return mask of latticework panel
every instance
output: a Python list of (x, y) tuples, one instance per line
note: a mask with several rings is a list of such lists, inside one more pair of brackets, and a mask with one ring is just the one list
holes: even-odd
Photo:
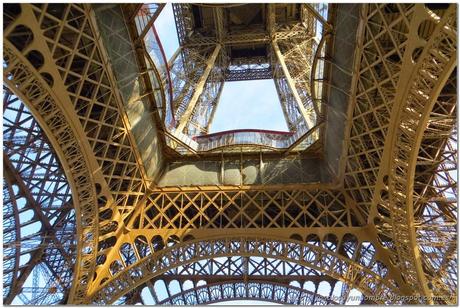
[(155, 192), (149, 196), (142, 213), (134, 222), (135, 228), (168, 229), (223, 228), (292, 228), (315, 227), (351, 227), (360, 225), (359, 220), (351, 208), (346, 205), (344, 194), (334, 191), (310, 190), (254, 190), (246, 191), (230, 191), (174, 192), (175, 191)]
[[(209, 125), (223, 87), (224, 75), (223, 69), (225, 60), (223, 51), (216, 50), (215, 46), (208, 46), (201, 48), (188, 48), (182, 51), (173, 61), (170, 68), (172, 81), (174, 108), (175, 117), (178, 121), (177, 125), (184, 128), (186, 133), (191, 136), (203, 134), (207, 133)], [(181, 125), (180, 118), (187, 123)], [(193, 109), (188, 105), (194, 104)], [(185, 115), (189, 119), (182, 119)], [(212, 53), (217, 53), (214, 57)], [(213, 59), (210, 63), (211, 57)]]
[[(255, 299), (294, 304), (326, 304), (361, 303), (362, 295), (357, 289), (352, 290), (350, 286), (319, 271), (287, 261), (255, 256), (212, 258), (208, 260), (203, 260), (178, 267), (146, 283), (142, 290), (143, 304), (172, 304), (179, 305), (204, 304), (235, 299)], [(354, 238), (349, 235), (347, 248), (341, 250), (346, 254), (351, 256), (355, 253), (370, 257), (373, 253), (367, 250), (355, 251), (357, 243), (352, 243)], [(310, 236), (309, 241), (314, 243), (314, 238)], [(246, 293), (239, 288), (247, 287)]]
[[(193, 113), (187, 129), (186, 130), (190, 136), (207, 134), (212, 123), (212, 120), (217, 108), (216, 109), (223, 87), (224, 73), (222, 69), (222, 65), (215, 65), (211, 72), (202, 94)], [(221, 57), (220, 60), (225, 57)]]
[[(442, 238), (447, 248), (456, 242), (456, 237), (448, 226), (456, 224), (456, 218), (446, 212), (441, 228), (434, 209), (428, 205), (431, 198), (446, 198), (441, 194), (434, 194), (430, 187), (439, 185), (439, 179), (435, 176), (446, 141), (454, 125), (454, 110), (457, 90), (446, 82), (456, 80), (451, 74), (456, 66), (456, 9), (453, 5), (443, 11), (432, 11), (437, 6), (369, 5), (364, 31), (364, 43), (361, 58), (361, 73), (358, 78), (358, 85), (350, 139), (350, 146), (345, 178), (347, 189), (358, 203), (359, 208), (367, 218), (368, 223), (375, 226), (382, 246), (388, 252), (392, 263), (401, 269), (412, 293), (422, 302), (433, 303), (456, 303), (455, 292), (456, 279), (449, 278), (451, 269), (444, 272), (444, 261), (439, 262), (439, 257), (448, 264), (452, 261), (450, 249), (437, 250), (437, 257), (428, 256), (426, 252), (431, 251), (436, 244), (427, 245), (425, 241)], [(434, 277), (447, 280), (436, 288), (433, 283)], [(405, 41), (401, 42), (400, 33), (406, 31)], [(425, 200), (424, 193), (431, 192), (431, 197)], [(373, 45), (370, 52), (365, 48)], [(447, 181), (449, 187), (453, 181)], [(426, 216), (431, 216), (427, 222)]]
[[(104, 279), (101, 286), (94, 295), (94, 301), (98, 303), (111, 302), (125, 294), (133, 288), (141, 285), (145, 282), (172, 269), (202, 260), (209, 259), (210, 254), (215, 258), (234, 256), (253, 256), (283, 260), (324, 272), (333, 278), (349, 282), (352, 288), (356, 287), (365, 294), (375, 294), (382, 302), (389, 299), (396, 300), (389, 295), (397, 292), (395, 283), (386, 276), (388, 272), (385, 266), (375, 258), (375, 249), (371, 243), (359, 243), (354, 235), (350, 234), (343, 235), (340, 239), (332, 234), (321, 239), (317, 236), (311, 236), (306, 239), (287, 241), (261, 237), (259, 238), (249, 236), (231, 237), (203, 240), (192, 240), (165, 248), (157, 247), (158, 252), (152, 253), (154, 247), (150, 248), (150, 254), (144, 257), (140, 256), (138, 262), (131, 258), (124, 258), (113, 262), (110, 267), (110, 274), (114, 279)], [(137, 256), (131, 245), (131, 255)], [(348, 247), (344, 252), (340, 252), (344, 247)], [(120, 251), (120, 256), (127, 255)]]
[[(26, 103), (33, 108), (35, 115), (52, 141), (53, 146), (60, 156), (71, 186), (77, 211), (77, 232), (81, 232), (78, 240), (79, 260), (74, 279), (77, 283), (72, 284), (71, 301), (75, 295), (79, 301), (83, 298), (95, 265), (96, 242), (99, 230), (104, 234), (116, 231), (120, 217), (119, 209), (130, 211), (142, 193), (143, 181), (141, 174), (127, 130), (124, 125), (123, 110), (120, 106), (112, 77), (108, 72), (108, 66), (97, 33), (91, 10), (84, 6), (58, 4), (42, 5), (24, 5), (7, 5), (4, 29), (5, 44), (4, 49), (4, 81), (24, 97)], [(99, 207), (100, 215), (96, 215)]]
[(290, 131), (306, 129), (306, 124), (303, 119), (296, 102), (294, 97), (290, 90), (285, 77), (279, 65), (274, 65), (274, 80), (278, 95), (286, 122), (288, 127)]
[(452, 297), (457, 291), (457, 219), (458, 203), (457, 176), (458, 160), (456, 118), (457, 107), (456, 72), (455, 70), (448, 83), (442, 91), (430, 115), (429, 124), (424, 134), (417, 158), (417, 165), (414, 180), (414, 209), (416, 237), (423, 260), (426, 278), (432, 289), (436, 290), (438, 296), (446, 298)]
[[(3, 185), (4, 257), (3, 279), (4, 285), (4, 299), (6, 303), (27, 304), (56, 304), (65, 302), (71, 286), (76, 254), (76, 237), (75, 214), (71, 198), (70, 187), (49, 141), (29, 110), (8, 88), (4, 88), (3, 115), (3, 151), (4, 181)], [(37, 275), (43, 281), (39, 286), (29, 278)]]
[[(301, 137), (305, 134), (323, 119), (319, 105), (322, 100), (322, 91), (318, 91), (313, 99), (313, 88), (319, 88), (318, 83), (323, 84), (324, 66), (322, 61), (319, 69), (317, 63), (324, 55), (318, 47), (325, 47), (323, 39), (332, 26), (327, 23), (327, 6), (323, 7), (321, 15), (308, 5), (280, 4), (242, 4), (237, 6), (246, 6), (247, 10), (260, 11), (261, 19), (242, 27), (233, 28), (232, 20), (248, 18), (241, 16), (237, 17), (240, 8), (233, 10), (233, 5), (211, 6), (196, 4), (175, 4), (173, 7), (179, 36), (180, 48), (170, 61), (173, 78), (173, 84), (175, 116), (179, 121), (176, 134), (183, 133), (189, 137), (206, 134), (213, 117), (223, 84), (227, 80), (274, 79), (277, 84), (278, 93), (288, 126), (291, 132), (298, 132)], [(285, 10), (288, 16), (281, 13)], [(254, 137), (254, 143), (258, 143)]]
[[(119, 299), (115, 303), (140, 303), (148, 305), (153, 304), (166, 305), (170, 304), (179, 305), (209, 304), (215, 302), (232, 300), (251, 299), (266, 300), (281, 303), (300, 304), (317, 303), (315, 304), (360, 303), (363, 295), (355, 289), (351, 289), (349, 285), (316, 270), (287, 261), (255, 256), (247, 257), (236, 256), (238, 257), (222, 257), (199, 261), (175, 268), (158, 277), (156, 277)], [(345, 250), (352, 255), (356, 244), (351, 244)], [(363, 255), (372, 256), (372, 251), (362, 250)], [(242, 286), (250, 287), (247, 293), (240, 289)], [(142, 247), (136, 246), (138, 251), (142, 251)], [(289, 292), (289, 299), (284, 297)], [(350, 236), (349, 240), (354, 240)]]
[(40, 28), (43, 32), (43, 38), (47, 45), (66, 88), (71, 101), (106, 180), (112, 194), (117, 204), (122, 207), (129, 207), (136, 204), (142, 190), (142, 175), (127, 131), (123, 123), (123, 117), (121, 101), (114, 89), (116, 85), (109, 75), (107, 68), (107, 60), (101, 47), (90, 11), (82, 5), (64, 4), (46, 4), (32, 6)]
[(285, 285), (274, 282), (233, 282), (206, 284), (202, 280), (202, 284), (197, 283), (193, 288), (187, 288), (182, 292), (174, 294), (164, 300), (156, 302), (159, 305), (201, 305), (227, 301), (232, 300), (260, 300), (282, 304), (301, 305), (332, 305), (338, 303), (328, 297), (303, 288), (295, 286)]
[[(316, 36), (320, 37), (320, 34), (314, 33), (311, 26), (310, 30), (305, 31), (304, 35), (310, 35), (312, 39), (305, 39), (304, 37), (296, 38), (278, 39), (276, 42), (278, 45), (284, 61), (289, 72), (290, 77), (295, 85), (295, 89), (290, 89), (290, 91), (296, 91), (296, 94), (299, 95), (302, 105), (305, 109), (309, 116), (306, 120), (310, 129), (312, 127), (312, 123), (316, 123), (318, 114), (317, 115), (318, 109), (317, 102), (314, 102), (311, 96), (311, 88), (312, 66), (319, 43), (316, 39)], [(303, 25), (297, 25), (297, 28), (303, 29)], [(291, 31), (295, 32), (297, 30), (294, 26)]]
[(388, 129), (391, 111), (395, 98), (397, 85), (401, 74), (401, 64), (407, 39), (409, 20), (413, 14), (414, 8), (407, 5), (397, 4), (376, 5), (370, 5), (364, 23), (364, 31), (360, 63), (353, 114), (353, 123), (351, 128), (346, 171), (346, 185), (363, 214), (368, 214), (383, 153), (384, 144)]

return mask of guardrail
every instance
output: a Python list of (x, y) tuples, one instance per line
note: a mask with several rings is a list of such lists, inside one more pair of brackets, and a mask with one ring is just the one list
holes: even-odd
[(194, 152), (203, 152), (212, 151), (221, 148), (239, 146), (248, 146), (268, 148), (276, 150), (289, 150), (295, 147), (299, 150), (306, 148), (317, 140), (319, 136), (319, 129), (322, 124), (319, 124), (310, 129), (305, 128), (292, 132), (286, 132), (266, 130), (250, 129), (231, 130), (212, 134), (191, 137), (181, 132), (175, 131), (171, 133), (175, 139)]
[(288, 141), (293, 134), (292, 132), (286, 132), (262, 130), (250, 129), (245, 130), (234, 130), (205, 135), (197, 136), (191, 138), (196, 141), (201, 152), (202, 151), (207, 151), (218, 148), (227, 146), (244, 145), (258, 145), (266, 147), (278, 149), (279, 148), (285, 148)]

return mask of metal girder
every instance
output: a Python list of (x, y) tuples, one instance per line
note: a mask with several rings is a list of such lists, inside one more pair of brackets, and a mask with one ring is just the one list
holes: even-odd
[[(339, 304), (330, 296), (322, 295), (312, 291), (301, 288), (279, 283), (272, 280), (264, 281), (250, 281), (228, 282), (224, 280), (218, 283), (207, 284), (188, 289), (176, 294), (156, 303), (158, 305), (201, 305), (210, 304), (232, 300), (260, 300), (282, 304), (301, 305), (334, 305)], [(333, 289), (331, 287), (331, 294)]]
[(272, 70), (269, 66), (269, 68), (255, 69), (250, 68), (244, 69), (233, 70), (229, 70), (226, 72), (226, 76), (225, 81), (237, 81), (250, 80), (273, 79)]
[(224, 24), (224, 15), (223, 8), (221, 7), (217, 7), (213, 9), (213, 12), (214, 22), (216, 26), (216, 38), (218, 43), (222, 45), (222, 41), (226, 35), (225, 30), (226, 30)]
[(218, 56), (221, 49), (221, 44), (216, 44), (212, 53), (207, 60), (205, 64), (205, 68), (202, 74), (196, 84), (194, 88), (193, 95), (190, 100), (184, 112), (179, 120), (179, 123), (176, 129), (177, 131), (182, 132), (189, 122), (198, 101), (198, 100), (202, 94), (203, 89), (210, 73)]
[(303, 118), (306, 123), (308, 128), (312, 128), (314, 126), (314, 122), (312, 120), (312, 113), (306, 110), (302, 101), (297, 91), (297, 89), (293, 79), (286, 65), (283, 54), (281, 52), (277, 42), (273, 40), (272, 45), (274, 50), (277, 58), (281, 66), (283, 72), (288, 84), (290, 90), (294, 98), (298, 108)]
[[(185, 84), (176, 88), (175, 102), (178, 106), (176, 115), (189, 123), (187, 131), (187, 124), (183, 123), (178, 126), (178, 131), (190, 136), (204, 134), (209, 123), (208, 113), (214, 114), (216, 103), (206, 106), (202, 104), (200, 113), (194, 111), (196, 98), (191, 98), (191, 91), (187, 88), (206, 76), (201, 70), (196, 77), (197, 68), (201, 67), (203, 61), (192, 54), (205, 54), (207, 49), (214, 46), (218, 43), (222, 45), (222, 50), (228, 53), (224, 58), (230, 58), (228, 64), (225, 60), (214, 63), (215, 69), (225, 70), (225, 81), (265, 79), (284, 79), (287, 83), (287, 89), (282, 88), (283, 95), (293, 96), (293, 99), (283, 99), (283, 104), (290, 105), (282, 108), (289, 117), (288, 126), (294, 131), (294, 125), (300, 125), (299, 130), (305, 131), (314, 126), (317, 118), (321, 116), (317, 105), (319, 101), (313, 101), (308, 93), (313, 82), (309, 80), (315, 73), (309, 69), (300, 67), (305, 63), (310, 69), (315, 54), (313, 50), (315, 43), (312, 39), (315, 35), (322, 36), (319, 29), (317, 34), (312, 26), (316, 19), (315, 15), (307, 11), (302, 14), (295, 15), (294, 10), (301, 9), (294, 6), (288, 6), (289, 14), (295, 20), (285, 21), (281, 11), (276, 9), (277, 4), (265, 4), (260, 6), (265, 25), (264, 27), (257, 25), (236, 31), (228, 31), (231, 22), (227, 18), (232, 14), (230, 6), (209, 6), (184, 4), (174, 5), (175, 18), (178, 28), (183, 59), (187, 64), (183, 63), (184, 67), (190, 66), (195, 68), (194, 73), (189, 72), (180, 76), (176, 73), (175, 85)], [(263, 45), (268, 54), (257, 61), (252, 56), (233, 59), (234, 48), (244, 48), (248, 45)], [(212, 31), (201, 33), (202, 23), (194, 25), (193, 18), (203, 18), (196, 10), (209, 13), (212, 19), (202, 20)], [(291, 54), (293, 49), (298, 49), (294, 55), (290, 55), (288, 65), (284, 59), (284, 53), (280, 61), (280, 48), (271, 45), (282, 42), (284, 51), (289, 44), (287, 52)], [(212, 85), (218, 86), (222, 80), (214, 78), (209, 83), (209, 87), (203, 90), (203, 94), (213, 91)], [(298, 109), (306, 124), (298, 123), (302, 120), (297, 118), (293, 109)], [(296, 64), (299, 55), (305, 58), (302, 64)], [(282, 65), (281, 72), (274, 72), (272, 68)], [(309, 22), (303, 24), (300, 19)], [(213, 99), (219, 96), (212, 94)], [(194, 119), (189, 118), (192, 113)], [(174, 68), (175, 73), (179, 68)]]
[[(129, 143), (110, 85), (95, 42), (97, 38), (87, 21), (91, 19), (89, 11), (80, 5), (66, 4), (47, 4), (35, 6), (20, 4), (19, 14), (10, 18), (4, 30), (4, 81), (21, 99), (29, 108), (49, 139), (59, 158), (71, 187), (76, 210), (77, 230), (79, 235), (77, 248), (78, 252), (74, 280), (79, 282), (73, 284), (69, 301), (81, 300), (94, 270), (99, 227), (98, 204), (103, 212), (112, 205), (114, 212), (113, 219), (118, 220), (119, 210), (114, 206), (112, 192), (120, 205), (135, 201), (130, 195), (142, 189), (141, 178), (138, 183), (133, 179), (139, 176), (134, 158), (131, 154)], [(134, 182), (117, 176), (113, 167), (118, 163)], [(69, 35), (69, 31), (76, 31), (81, 34), (72, 38), (76, 40), (72, 48), (66, 45), (67, 40), (61, 38)], [(78, 71), (80, 77), (73, 76), (75, 68), (71, 71), (69, 66), (73, 58), (82, 70)], [(48, 23), (58, 23), (59, 27), (47, 32), (40, 31)], [(34, 49), (40, 56), (27, 59), (27, 53)], [(59, 20), (53, 13), (62, 12), (66, 17)], [(21, 35), (28, 37), (21, 46)], [(36, 64), (41, 58), (44, 62), (41, 66)], [(14, 15), (14, 6), (7, 9)], [(65, 74), (61, 75), (59, 68), (63, 68)], [(131, 184), (131, 189), (122, 187)], [(80, 16), (76, 20), (73, 16)], [(98, 166), (104, 163), (105, 167)]]
[[(172, 274), (168, 273), (155, 278), (155, 280), (162, 280), (166, 282), (174, 281), (175, 280), (183, 282), (189, 280), (193, 282), (197, 282), (204, 279), (208, 283), (218, 283), (222, 281), (231, 282), (236, 282), (243, 281), (249, 275), (234, 274), (236, 273), (227, 274), (211, 275), (205, 272), (201, 273), (190, 275), (184, 273)], [(275, 272), (271, 275), (254, 275), (249, 277), (249, 280), (254, 281), (269, 281), (275, 278), (278, 283), (287, 284), (293, 281), (294, 274), (290, 274), (282, 275), (277, 273), (279, 272)], [(315, 283), (313, 284), (318, 284), (323, 281), (332, 282), (337, 282), (337, 280), (325, 275), (324, 276), (311, 274), (303, 275), (299, 275), (295, 274), (295, 280), (301, 283), (309, 281)], [(265, 263), (270, 263), (267, 259)], [(306, 270), (306, 268), (302, 268)]]
[[(165, 4), (158, 4), (158, 8), (156, 8), (153, 15), (151, 13), (142, 15), (143, 18), (144, 16), (148, 18), (148, 21), (141, 30), (141, 32), (137, 38), (140, 42), (146, 36), (148, 32), (151, 28), (163, 9), (164, 9)], [(135, 9), (131, 18), (129, 19), (134, 19), (138, 14), (139, 16), (139, 12), (142, 12), (143, 7), (141, 7)], [(146, 10), (150, 9), (147, 6)]]
[[(62, 163), (71, 187), (77, 212), (78, 258), (70, 301), (80, 303), (142, 302), (141, 288), (148, 286), (156, 303), (198, 302), (197, 292), (222, 292), (224, 285), (234, 292), (234, 297), (244, 297), (246, 293), (236, 293), (237, 287), (262, 291), (267, 275), (258, 280), (249, 274), (264, 267), (276, 269), (280, 261), (294, 272), (308, 270), (325, 274), (317, 281), (341, 281), (341, 295), (347, 296), (353, 288), (380, 299), (378, 303), (420, 303), (427, 294), (426, 303), (455, 303), (457, 266), (456, 261), (456, 182), (450, 174), (457, 168), (455, 119), (456, 88), (452, 72), (456, 66), (456, 8), (442, 9), (426, 4), (370, 4), (362, 11), (363, 43), (357, 57), (356, 87), (353, 91), (344, 181), (337, 184), (338, 189), (319, 183), (315, 188), (302, 185), (271, 188), (250, 186), (157, 188), (146, 193), (123, 121), (112, 121), (120, 112), (120, 104), (113, 104), (111, 93), (105, 100), (100, 92), (117, 91), (116, 85), (106, 81), (108, 64), (100, 44), (93, 44), (97, 32), (85, 26), (90, 8), (72, 4), (55, 6), (44, 4), (31, 6), (22, 4), (20, 17), (9, 17), (15, 10), (6, 10), (4, 82), (24, 100), (40, 123)], [(297, 75), (282, 79), (299, 59), (299, 49), (283, 53), (289, 37), (299, 38), (302, 29), (296, 27), (273, 36), (279, 41), (286, 40), (283, 46), (276, 45), (285, 65), (273, 73), (284, 96), (291, 92), (297, 107), (303, 96), (295, 97)], [(180, 281), (210, 276), (208, 286), (194, 285), (193, 291), (167, 292), (168, 299), (158, 299), (152, 281), (176, 278)], [(280, 303), (314, 303), (318, 288), (310, 289), (310, 301), (302, 302), (298, 288), (285, 286), (293, 275), (280, 275), (286, 297)], [(201, 86), (201, 92), (207, 79), (200, 71), (189, 66), (184, 68)], [(304, 118), (291, 115), (291, 106), (286, 99), (285, 113), (293, 128)], [(29, 53), (37, 49), (44, 57), (43, 69)], [(198, 106), (200, 95), (185, 88), (184, 93)], [(217, 57), (204, 68), (208, 76), (216, 66)], [(69, 48), (64, 38), (71, 37), (70, 31), (79, 32)], [(186, 112), (189, 123), (195, 121), (192, 108)], [(82, 65), (72, 64), (78, 57), (90, 61)], [(397, 299), (394, 295), (416, 296), (413, 300)], [(40, 31), (56, 23), (56, 32)], [(220, 282), (220, 273), (235, 269)], [(180, 51), (181, 57), (189, 51), (185, 44)], [(40, 258), (40, 247), (30, 266)], [(81, 36), (90, 44), (80, 47)], [(203, 269), (198, 266), (204, 262), (213, 267)], [(20, 127), (25, 121), (17, 118), (15, 124)], [(23, 183), (30, 192), (35, 185)], [(72, 19), (73, 14), (82, 18), (83, 22)], [(198, 60), (199, 51), (189, 59)], [(15, 30), (19, 24), (29, 29)], [(5, 176), (12, 178), (7, 166)], [(55, 82), (49, 83), (49, 73)], [(43, 241), (50, 239), (43, 233)]]
[(18, 185), (20, 191), (26, 199), (29, 206), (33, 209), (35, 213), (39, 218), (40, 222), (43, 224), (41, 232), (42, 231), (48, 232), (51, 237), (51, 239), (58, 248), (61, 254), (65, 257), (68, 262), (71, 262), (70, 257), (61, 245), (60, 241), (58, 241), (54, 235), (55, 231), (52, 227), (52, 225), (48, 219), (43, 213), (39, 204), (35, 200), (32, 196), (31, 192), (21, 178), (21, 177), (15, 170), (6, 153), (3, 153), (3, 168), (4, 174), (8, 179), (9, 182)]
[(223, 91), (223, 83), (221, 83), (217, 96), (214, 99), (211, 104), (215, 106), (212, 109), (211, 114), (209, 117), (209, 119), (206, 126), (204, 127), (203, 131), (206, 135), (208, 133), (211, 126), (213, 122), (214, 118), (221, 95)]
[[(54, 268), (50, 265), (44, 260), (44, 255), (47, 248), (52, 244), (48, 241), (53, 241), (56, 245), (61, 253), (64, 248), (60, 244), (55, 235), (55, 231), (64, 216), (68, 214), (68, 210), (61, 212), (60, 216), (49, 230), (43, 231), (41, 237), (43, 238), (42, 242), (37, 249), (32, 252), (30, 259), (26, 266), (21, 269), (18, 277), (16, 283), (12, 287), (12, 289), (9, 295), (4, 301), (7, 304), (11, 304), (15, 297), (20, 294), (23, 290), (23, 285), (36, 265), (42, 262), (47, 265), (52, 272), (56, 280), (60, 282), (62, 287), (66, 292), (65, 296), (68, 296), (68, 286), (62, 284), (61, 279), (59, 274), (55, 272)], [(72, 267), (74, 262), (69, 260), (71, 259), (66, 251), (64, 257), (68, 263), (70, 261), (70, 267)]]
[(291, 115), (289, 111), (288, 100), (286, 93), (283, 90), (279, 81), (280, 80), (280, 76), (276, 76), (274, 72), (272, 74), (277, 77), (274, 82), (275, 84), (277, 94), (281, 105), (281, 110), (282, 108), (284, 118), (289, 131), (295, 131), (296, 127), (296, 124), (291, 117)]
[[(104, 284), (95, 292), (92, 300), (96, 303), (110, 303), (128, 291), (119, 287), (121, 281), (133, 287), (138, 286), (158, 275), (178, 266), (209, 258), (203, 255), (211, 253), (216, 258), (223, 256), (258, 256), (279, 259), (309, 267), (316, 270), (325, 270), (320, 267), (326, 267), (332, 269), (327, 273), (333, 277), (351, 284), (366, 294), (390, 294), (396, 291), (395, 287), (388, 281), (379, 277), (381, 268), (376, 274), (370, 270), (365, 269), (366, 281), (359, 281), (351, 278), (357, 276), (362, 270), (362, 266), (351, 260), (347, 261), (346, 257), (338, 255), (334, 252), (325, 248), (315, 248), (300, 241), (293, 241), (279, 240), (273, 237), (265, 238), (242, 236), (193, 240), (177, 244), (165, 250), (169, 252), (165, 255), (161, 250), (150, 255), (141, 262), (126, 269), (122, 275), (115, 275), (113, 279)], [(323, 263), (319, 257), (312, 262), (302, 256), (305, 254), (320, 254), (327, 255), (331, 262)], [(366, 257), (358, 262), (366, 262), (366, 264), (375, 264), (372, 255), (365, 255), (373, 250), (369, 248), (368, 244), (364, 244), (363, 252)], [(336, 264), (341, 264), (349, 269), (344, 272), (332, 270)], [(169, 258), (164, 262), (158, 262), (156, 258), (165, 258)], [(299, 250), (294, 250), (292, 256), (288, 251), (297, 246)], [(259, 253), (252, 254), (255, 248)]]
[[(369, 5), (365, 14), (363, 51), (357, 81), (356, 102), (351, 134), (345, 184), (352, 197), (371, 225), (375, 226), (378, 238), (392, 238), (392, 245), (384, 245), (387, 256), (404, 274), (411, 294), (415, 294), (420, 301), (445, 303), (457, 301), (452, 297), (454, 281), (441, 287), (430, 287), (425, 276), (429, 274), (425, 266), (437, 258), (418, 252), (419, 250), (432, 251), (428, 244), (418, 245), (419, 240), (428, 237), (423, 226), (418, 224), (414, 203), (419, 197), (420, 186), (431, 186), (434, 180), (421, 177), (416, 182), (414, 175), (424, 170), (413, 162), (420, 152), (429, 154), (431, 146), (429, 140), (433, 137), (426, 128), (428, 117), (449, 119), (450, 114), (445, 107), (434, 112), (433, 108), (444, 87), (449, 91), (456, 91), (445, 83), (456, 64), (456, 46), (453, 34), (453, 8), (442, 10), (442, 19), (422, 5), (398, 5), (393, 6), (383, 5)], [(436, 232), (436, 238), (452, 239), (448, 226), (445, 232)], [(432, 19), (432, 27), (420, 28), (420, 22)], [(422, 35), (427, 40), (417, 51), (417, 43)], [(374, 28), (369, 25), (377, 21), (381, 26)], [(447, 138), (445, 134), (438, 134), (438, 140)], [(449, 282), (449, 274), (440, 274)], [(450, 219), (444, 216), (443, 221), (449, 224)], [(428, 140), (418, 144), (420, 138)], [(424, 212), (429, 217), (435, 213)], [(437, 226), (429, 226), (435, 231)]]
[[(269, 44), (273, 39), (282, 40), (287, 40), (294, 39), (303, 40), (311, 38), (311, 36), (303, 31), (301, 27), (297, 24), (291, 26), (292, 29), (282, 29), (272, 33), (272, 37), (270, 37), (268, 33), (260, 31), (245, 32), (232, 34), (227, 34), (221, 41), (223, 45), (242, 45), (250, 43), (259, 44)], [(209, 38), (200, 36), (196, 36), (191, 35), (191, 36), (187, 42), (181, 45), (183, 49), (184, 48), (210, 47), (210, 45), (214, 45), (219, 42), (214, 38)]]
[[(4, 100), (4, 178), (5, 184), (9, 187), (7, 196), (4, 193), (4, 205), (14, 207), (14, 224), (17, 230), (15, 239), (8, 236), (9, 230), (4, 228), (4, 262), (8, 260), (11, 256), (8, 250), (13, 247), (16, 252), (16, 266), (13, 273), (15, 277), (12, 282), (5, 281), (4, 287), (9, 289), (4, 302), (10, 303), (17, 297), (24, 298), (23, 284), (37, 264), (46, 265), (54, 275), (54, 279), (61, 281), (62, 296), (66, 296), (70, 286), (74, 259), (75, 249), (72, 242), (68, 242), (69, 236), (64, 229), (70, 230), (75, 227), (74, 218), (70, 212), (73, 208), (72, 203), (64, 203), (70, 196), (70, 192), (61, 168), (52, 149), (43, 132), (25, 105), (8, 88), (4, 88), (5, 95)], [(56, 264), (46, 256), (53, 250), (56, 258), (60, 259), (61, 264)], [(29, 255), (29, 263), (19, 266), (19, 259)], [(55, 298), (41, 299), (41, 304), (52, 304)], [(41, 229), (30, 231), (36, 223), (41, 223)], [(4, 210), (4, 221), (9, 221), (9, 212)], [(28, 220), (26, 212), (34, 212), (33, 217)], [(70, 232), (70, 239), (75, 235), (75, 229)], [(19, 203), (19, 199), (25, 199), (27, 204)], [(8, 265), (4, 270), (10, 272)], [(23, 304), (30, 304), (28, 299)], [(61, 224), (68, 224), (65, 228)], [(21, 230), (25, 233), (21, 237)], [(63, 271), (68, 272), (62, 276)]]
[[(312, 13), (315, 17), (317, 19), (322, 23), (327, 30), (332, 30), (332, 28), (333, 28), (331, 24), (313, 8), (311, 4), (305, 3), (307, 4), (302, 4), (302, 8), (308, 10), (311, 15)], [(306, 19), (306, 16), (302, 16), (302, 20)], [(304, 13), (304, 10), (302, 10), (303, 15), (304, 15), (308, 15)]]

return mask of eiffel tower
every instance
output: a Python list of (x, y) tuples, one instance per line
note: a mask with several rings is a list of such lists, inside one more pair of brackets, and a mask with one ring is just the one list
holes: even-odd
[[(188, 3), (172, 4), (179, 46), (169, 60), (154, 24), (166, 4), (3, 3), (3, 302), (8, 305), (105, 304), (190, 305), (249, 300), (298, 305), (369, 304), (457, 304), (457, 4), (380, 4), (260, 3), (238, 4)], [(246, 129), (209, 133), (225, 82), (260, 80), (273, 80), (288, 131)]]

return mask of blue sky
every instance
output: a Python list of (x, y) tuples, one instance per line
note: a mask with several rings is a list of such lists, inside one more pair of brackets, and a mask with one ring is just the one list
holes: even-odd
[[(273, 80), (255, 80), (257, 81), (226, 82), (215, 114), (214, 120), (210, 128), (209, 133), (235, 129), (263, 129), (283, 131), (288, 131)], [(155, 22), (155, 26), (160, 37), (166, 55), (168, 59), (173, 55), (178, 46), (178, 41), (171, 4), (169, 2)]]

